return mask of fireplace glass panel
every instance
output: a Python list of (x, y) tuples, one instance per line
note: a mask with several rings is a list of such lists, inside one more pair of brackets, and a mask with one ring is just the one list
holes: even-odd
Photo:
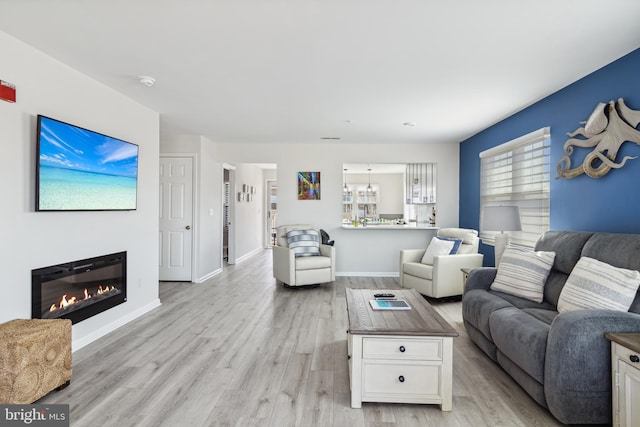
[(69, 318), (75, 323), (85, 319), (126, 301), (126, 252), (112, 254), (38, 269), (32, 271), (32, 317), (45, 319), (62, 318)]

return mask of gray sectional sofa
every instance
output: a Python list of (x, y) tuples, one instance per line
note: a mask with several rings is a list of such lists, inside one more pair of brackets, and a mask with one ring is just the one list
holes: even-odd
[(539, 303), (492, 290), (490, 286), (496, 276), (497, 269), (484, 267), (472, 270), (468, 276), (462, 301), (464, 324), (471, 340), (506, 371), (535, 401), (546, 408), (561, 422), (567, 424), (597, 424), (612, 423), (610, 342), (603, 335), (608, 332), (640, 332), (640, 292), (636, 293), (628, 312), (590, 309), (564, 312), (558, 315), (557, 308), (560, 293), (572, 270), (582, 256), (596, 259), (616, 267), (640, 271), (640, 234), (626, 234), (567, 231), (548, 231), (537, 241), (535, 251), (552, 251), (556, 253), (553, 265), (544, 286), (544, 300)]

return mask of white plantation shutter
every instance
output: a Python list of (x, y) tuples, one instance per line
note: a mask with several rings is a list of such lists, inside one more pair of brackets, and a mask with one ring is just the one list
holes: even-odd
[[(483, 207), (504, 205), (519, 206), (521, 218), (522, 231), (510, 231), (511, 244), (532, 247), (543, 232), (549, 229), (550, 134), (550, 129), (546, 127), (533, 132), (480, 153), (481, 172), (480, 195), (480, 224), (482, 224)], [(484, 243), (493, 244), (495, 232), (490, 232), (480, 229), (480, 237)]]

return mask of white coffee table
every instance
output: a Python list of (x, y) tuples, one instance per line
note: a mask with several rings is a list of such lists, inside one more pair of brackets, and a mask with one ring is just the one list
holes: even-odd
[[(416, 290), (347, 289), (346, 293), (349, 324), (348, 337), (348, 350), (352, 408), (361, 408), (362, 402), (384, 402), (430, 404), (439, 404), (442, 411), (452, 411), (452, 370), (453, 340), (458, 334)], [(407, 311), (385, 311), (373, 310), (369, 303), (376, 293), (392, 293), (408, 302), (412, 309)]]

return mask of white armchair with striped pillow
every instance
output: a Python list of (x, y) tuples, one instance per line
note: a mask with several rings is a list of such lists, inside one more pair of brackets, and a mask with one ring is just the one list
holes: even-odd
[(273, 248), (273, 277), (287, 286), (298, 286), (318, 284), (335, 281), (335, 247), (328, 245), (323, 245), (319, 230), (309, 225), (295, 224), (297, 225), (283, 225), (276, 228), (276, 244)]
[[(463, 291), (463, 281), (462, 268), (473, 268), (482, 267), (483, 255), (478, 253), (479, 240), (477, 231), (472, 229), (450, 228), (443, 228), (438, 231), (437, 236), (427, 249), (409, 249), (401, 250), (399, 271), (400, 277), (400, 286), (404, 288), (412, 288), (424, 295), (434, 298), (439, 298), (462, 295)], [(448, 247), (437, 248), (433, 251), (433, 247), (438, 245), (439, 239), (451, 241)], [(459, 245), (452, 254), (455, 240), (459, 240)]]

